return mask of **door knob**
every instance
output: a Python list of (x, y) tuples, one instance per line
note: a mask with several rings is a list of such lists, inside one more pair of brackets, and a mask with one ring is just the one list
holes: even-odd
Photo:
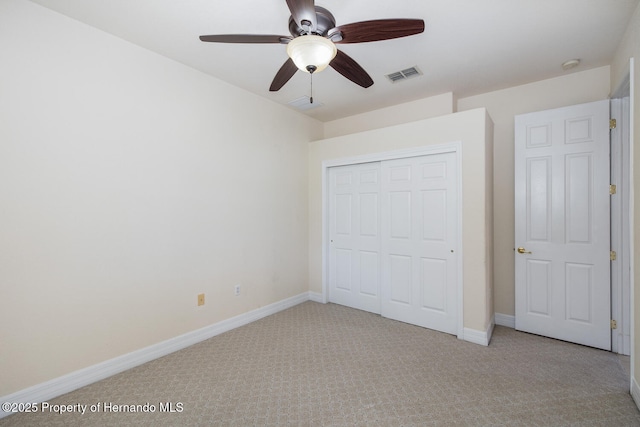
[(523, 254), (530, 254), (533, 252), (529, 251), (526, 251), (525, 248), (521, 247), (518, 247), (517, 250), (518, 253)]

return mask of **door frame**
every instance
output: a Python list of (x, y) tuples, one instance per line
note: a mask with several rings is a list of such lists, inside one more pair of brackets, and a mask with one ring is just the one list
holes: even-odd
[(456, 220), (457, 238), (456, 244), (458, 248), (457, 253), (457, 338), (464, 339), (463, 268), (462, 221), (462, 143), (458, 141), (448, 143), (382, 152), (364, 154), (322, 161), (322, 302), (326, 304), (329, 300), (329, 240), (329, 168), (340, 166), (368, 163), (446, 153), (454, 153), (457, 167), (457, 216)]
[(611, 99), (611, 118), (617, 121), (616, 128), (611, 131), (611, 184), (617, 185), (616, 194), (611, 197), (611, 250), (616, 252), (617, 258), (611, 265), (611, 318), (617, 321), (617, 328), (612, 331), (612, 351), (619, 354), (630, 355), (630, 308), (629, 245), (630, 241), (629, 226), (630, 222), (629, 211), (629, 185), (630, 181), (629, 170), (629, 116), (628, 91), (626, 97), (615, 97)]
[[(635, 317), (634, 252), (634, 179), (634, 70), (635, 66), (633, 56), (628, 63), (628, 72), (623, 78), (621, 83), (611, 95), (611, 117), (617, 120), (617, 133), (610, 138), (613, 145), (615, 136), (621, 145), (623, 154), (627, 154), (628, 158), (612, 159), (611, 177), (612, 181), (616, 179), (623, 185), (622, 197), (616, 201), (617, 206), (612, 202), (612, 213), (615, 205), (616, 213), (622, 216), (622, 223), (615, 223), (612, 215), (611, 232), (612, 244), (615, 238), (621, 247), (612, 247), (618, 254), (619, 265), (615, 267), (618, 274), (614, 274), (614, 267), (612, 266), (611, 290), (612, 296), (612, 319), (623, 319), (621, 331), (617, 333), (612, 333), (612, 351), (625, 354), (627, 344), (631, 360), (630, 375), (632, 385), (634, 376)], [(625, 242), (622, 235), (624, 226), (628, 230), (629, 240)], [(624, 306), (621, 299), (629, 295), (629, 304)], [(628, 333), (630, 337), (630, 343), (624, 343), (624, 337)], [(623, 274), (628, 274), (628, 283), (622, 282)], [(623, 168), (622, 162), (626, 162)]]

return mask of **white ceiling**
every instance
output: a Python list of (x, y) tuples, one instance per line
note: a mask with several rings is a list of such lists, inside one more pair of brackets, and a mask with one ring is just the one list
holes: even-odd
[[(399, 39), (369, 43), (337, 45), (370, 74), (375, 83), (368, 90), (355, 85), (330, 68), (313, 76), (314, 100), (324, 106), (303, 112), (322, 121), (327, 121), (451, 91), (459, 98), (609, 64), (630, 17), (640, 0), (356, 0), (316, 0), (316, 5), (327, 8), (335, 17), (338, 25), (371, 19), (402, 18), (425, 19), (426, 28), (423, 34)], [(268, 92), (273, 77), (287, 58), (285, 44), (232, 44), (204, 43), (198, 40), (199, 35), (235, 33), (288, 35), (289, 12), (285, 0), (31, 0), (35, 2), (264, 97), (283, 104), (309, 94), (309, 74), (299, 72), (278, 92)], [(392, 85), (384, 75), (416, 65), (425, 75)], [(561, 65), (564, 61), (580, 57), (582, 65), (570, 71), (563, 71)]]

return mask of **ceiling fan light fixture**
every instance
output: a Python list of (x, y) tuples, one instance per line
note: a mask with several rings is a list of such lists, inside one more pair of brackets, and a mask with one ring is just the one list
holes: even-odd
[(337, 54), (337, 49), (332, 41), (324, 37), (316, 35), (305, 35), (294, 38), (287, 45), (287, 54), (293, 61), (298, 69), (308, 73), (313, 70), (314, 74), (325, 69)]

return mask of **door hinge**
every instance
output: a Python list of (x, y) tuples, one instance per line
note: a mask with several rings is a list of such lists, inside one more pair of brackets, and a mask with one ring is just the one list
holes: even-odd
[(610, 119), (610, 128), (611, 130), (616, 128), (617, 124), (617, 123), (616, 119)]
[(617, 189), (616, 185), (611, 184), (609, 189), (610, 195), (613, 195), (617, 193)]
[(612, 319), (610, 322), (611, 329), (617, 329), (617, 321)]
[(615, 261), (617, 258), (617, 253), (614, 251), (610, 251), (610, 259), (611, 261)]

